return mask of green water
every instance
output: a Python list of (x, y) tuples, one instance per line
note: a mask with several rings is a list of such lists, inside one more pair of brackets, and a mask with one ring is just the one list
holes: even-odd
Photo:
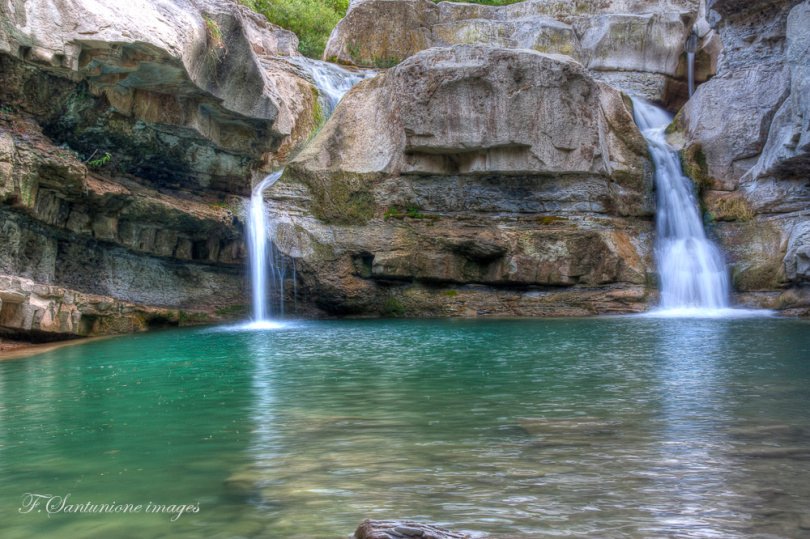
[[(522, 321), (378, 321), (302, 322), (274, 331), (181, 330), (100, 341), (0, 364), (0, 532), (1, 538), (346, 538), (363, 518), (412, 518), (466, 531), (524, 537), (810, 537), (810, 323), (776, 319), (696, 320), (614, 319)], [(62, 510), (20, 513), (26, 493), (69, 497), (67, 504), (191, 504), (200, 510), (177, 517), (169, 513), (68, 513)]]

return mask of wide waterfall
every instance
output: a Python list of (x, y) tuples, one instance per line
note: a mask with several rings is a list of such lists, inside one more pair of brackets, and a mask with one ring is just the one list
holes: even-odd
[(688, 314), (704, 314), (728, 307), (729, 289), (729, 278), (723, 257), (718, 249), (706, 236), (691, 180), (683, 173), (677, 152), (666, 141), (664, 131), (672, 118), (664, 111), (640, 99), (633, 99), (635, 120), (647, 142), (655, 167), (655, 176), (657, 195), (657, 230), (656, 255), (661, 291), (660, 309)]
[[(252, 295), (252, 312), (254, 325), (264, 326), (271, 317), (283, 317), (285, 293), (284, 286), (287, 279), (287, 273), (280, 253), (268, 239), (272, 221), (268, 219), (264, 202), (264, 193), (284, 174), (282, 169), (269, 175), (253, 189), (250, 202), (248, 221), (248, 247), (250, 260)], [(314, 83), (318, 90), (325, 117), (331, 115), (341, 98), (356, 84), (365, 78), (373, 75), (374, 71), (350, 71), (329, 63), (302, 57), (292, 57), (289, 61), (303, 70), (304, 74)], [(275, 309), (268, 307), (268, 297), (273, 298), (278, 302)]]

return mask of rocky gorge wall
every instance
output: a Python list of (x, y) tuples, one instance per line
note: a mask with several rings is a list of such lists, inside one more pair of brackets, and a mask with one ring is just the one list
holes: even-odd
[(99, 5), (69, 0), (47, 3), (4, 0), (0, 5), (0, 333), (34, 339), (126, 332), (170, 325), (207, 322), (245, 315), (246, 291), (243, 207), (252, 182), (287, 158), (321, 120), (317, 90), (298, 66), (286, 60), (296, 56), (297, 37), (234, 2), (182, 1), (174, 2), (137, 0)]
[[(462, 44), (480, 44), (508, 48), (519, 48), (567, 55), (581, 63), (597, 78), (625, 91), (664, 103), (676, 111), (687, 100), (685, 42), (692, 27), (702, 15), (699, 0), (672, 0), (658, 1), (636, 0), (582, 0), (567, 2), (552, 0), (530, 0), (504, 6), (491, 6), (450, 2), (433, 3), (429, 0), (354, 0), (347, 14), (332, 32), (324, 54), (324, 58), (341, 63), (371, 67), (389, 67), (429, 47), (444, 47)], [(719, 41), (713, 31), (705, 23), (700, 26), (701, 47), (697, 55), (696, 79), (703, 82), (715, 73)]]
[(711, 15), (724, 44), (716, 76), (700, 87), (678, 115), (670, 130), (672, 142), (682, 145), (685, 164), (696, 182), (713, 232), (729, 258), (738, 299), (748, 304), (807, 314), (810, 303), (807, 286), (810, 275), (810, 134), (810, 95), (807, 88), (810, 62), (810, 1), (740, 2), (719, 0), (710, 3)]
[[(81, 0), (44, 3), (0, 0), (0, 332), (40, 339), (120, 332), (245, 316), (246, 292), (245, 205), (252, 186), (271, 170), (287, 164), (283, 177), (265, 196), (274, 223), (267, 233), (299, 281), (285, 288), (289, 302), (308, 315), (465, 316), (547, 316), (639, 312), (655, 304), (652, 167), (625, 92), (643, 95), (679, 113), (669, 132), (699, 190), (710, 234), (719, 240), (731, 262), (737, 301), (806, 315), (810, 274), (808, 207), (808, 1), (753, 2), (678, 0), (532, 0), (500, 7), (419, 0), (355, 0), (329, 40), (325, 57), (345, 64), (376, 67), (379, 75), (353, 88), (326, 123), (314, 78), (301, 66), (296, 37), (230, 0), (136, 0), (91, 6)], [(696, 72), (699, 89), (687, 103), (685, 41), (693, 27), (699, 38)]]
[(648, 302), (653, 203), (651, 167), (645, 143), (633, 122), (627, 103), (616, 89), (594, 80), (580, 64), (565, 56), (522, 50), (473, 45), (426, 49), (350, 92), (315, 139), (289, 165), (283, 177), (268, 193), (271, 211), (276, 217), (275, 244), (297, 262), (299, 279), (324, 311), (337, 314), (424, 315), (579, 315), (643, 310)]

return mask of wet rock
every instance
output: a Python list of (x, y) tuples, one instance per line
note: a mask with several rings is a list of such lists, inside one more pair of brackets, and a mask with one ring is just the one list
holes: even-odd
[(454, 532), (438, 527), (432, 525), (408, 521), (394, 521), (364, 520), (357, 529), (354, 534), (354, 539), (409, 539), (413, 538), (430, 539), (470, 539), (470, 535)]
[[(716, 30), (722, 41), (723, 51), (719, 58), (717, 76), (701, 85), (676, 119), (675, 125), (682, 129), (685, 137), (684, 161), (699, 185), (708, 216), (719, 221), (713, 228), (730, 260), (739, 301), (748, 301), (752, 305), (804, 312), (802, 292), (797, 290), (805, 281), (806, 210), (810, 201), (810, 188), (802, 174), (807, 167), (807, 145), (806, 120), (808, 72), (808, 3), (789, 0), (774, 2), (743, 2), (720, 0), (711, 3)], [(767, 296), (771, 291), (779, 291), (773, 298)]]

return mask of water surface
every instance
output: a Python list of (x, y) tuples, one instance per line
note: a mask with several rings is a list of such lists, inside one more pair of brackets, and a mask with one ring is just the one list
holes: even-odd
[[(0, 537), (7, 538), (332, 538), (348, 536), (363, 518), (412, 518), (466, 531), (524, 537), (810, 537), (810, 323), (776, 319), (706, 319), (607, 318), (581, 320), (300, 322), (270, 331), (179, 330), (100, 341), (0, 364)], [(198, 504), (199, 512), (184, 514), (172, 522), (172, 514), (19, 513), (25, 492), (69, 497), (70, 503)]]

